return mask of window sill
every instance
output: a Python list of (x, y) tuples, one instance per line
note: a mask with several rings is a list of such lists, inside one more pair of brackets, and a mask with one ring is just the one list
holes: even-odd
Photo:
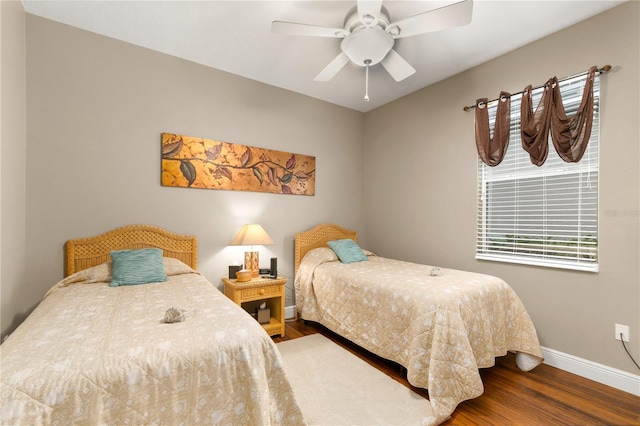
[(520, 264), (553, 268), (573, 270), (596, 273), (599, 272), (599, 263), (581, 263), (561, 261), (554, 259), (545, 259), (509, 256), (490, 254), (476, 254), (475, 258), (479, 260), (496, 261), (500, 262)]

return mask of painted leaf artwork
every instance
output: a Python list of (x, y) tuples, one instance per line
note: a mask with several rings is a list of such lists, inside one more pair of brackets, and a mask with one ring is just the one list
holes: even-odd
[(315, 157), (224, 142), (167, 133), (162, 133), (162, 160), (161, 181), (163, 186), (250, 191), (302, 195), (315, 195)]

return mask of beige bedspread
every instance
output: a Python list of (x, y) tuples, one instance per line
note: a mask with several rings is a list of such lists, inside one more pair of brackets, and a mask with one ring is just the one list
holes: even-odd
[(295, 281), (297, 309), (303, 319), (318, 322), (381, 357), (392, 360), (406, 367), (409, 382), (415, 386), (428, 389), (430, 402), (436, 417), (424, 419), (424, 424), (439, 424), (448, 418), (460, 402), (482, 395), (483, 387), (478, 368), (494, 366), (494, 357), (504, 355), (511, 350), (528, 354), (531, 368), (542, 361), (541, 350), (534, 326), (522, 303), (511, 287), (502, 280), (493, 276), (442, 268), (439, 276), (430, 276), (432, 267), (372, 256), (367, 261), (348, 264), (341, 263), (330, 248), (318, 248), (307, 253), (300, 266)]
[[(283, 368), (278, 349), (259, 324), (200, 275), (178, 261), (165, 259), (168, 282), (119, 287), (108, 287), (109, 269), (106, 264), (74, 274), (53, 287), (38, 307), (1, 346), (0, 420), (2, 424), (39, 425), (43, 424), (184, 425), (209, 424), (242, 425), (304, 424), (303, 418)], [(187, 321), (169, 324), (163, 322), (165, 311), (171, 307), (186, 309)]]

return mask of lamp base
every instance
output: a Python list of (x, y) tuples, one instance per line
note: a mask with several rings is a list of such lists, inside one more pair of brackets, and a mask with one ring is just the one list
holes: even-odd
[(251, 270), (251, 275), (253, 279), (259, 276), (259, 252), (254, 251), (252, 252), (245, 252), (244, 263), (245, 269)]

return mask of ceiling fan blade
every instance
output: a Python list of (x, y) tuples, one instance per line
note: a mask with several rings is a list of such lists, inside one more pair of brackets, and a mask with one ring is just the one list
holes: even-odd
[(316, 26), (312, 25), (279, 21), (272, 21), (272, 33), (283, 35), (315, 36), (321, 37), (344, 38), (349, 32), (342, 28), (335, 28)]
[(382, 0), (358, 0), (357, 4), (357, 8), (358, 14), (360, 20), (365, 26), (369, 26), (373, 25), (377, 22), (380, 15), (382, 4)]
[(417, 35), (430, 32), (438, 31), (453, 27), (462, 26), (470, 23), (472, 17), (473, 5), (472, 0), (465, 0), (456, 3), (413, 16), (389, 25), (388, 30), (393, 27), (399, 27), (399, 34), (393, 38), (400, 38)]
[(392, 49), (387, 55), (381, 62), (382, 65), (389, 74), (393, 77), (395, 81), (399, 82), (412, 75), (417, 71), (403, 58), (396, 51)]
[(332, 79), (349, 61), (347, 55), (342, 52), (333, 60), (314, 78), (314, 81), (328, 81)]

